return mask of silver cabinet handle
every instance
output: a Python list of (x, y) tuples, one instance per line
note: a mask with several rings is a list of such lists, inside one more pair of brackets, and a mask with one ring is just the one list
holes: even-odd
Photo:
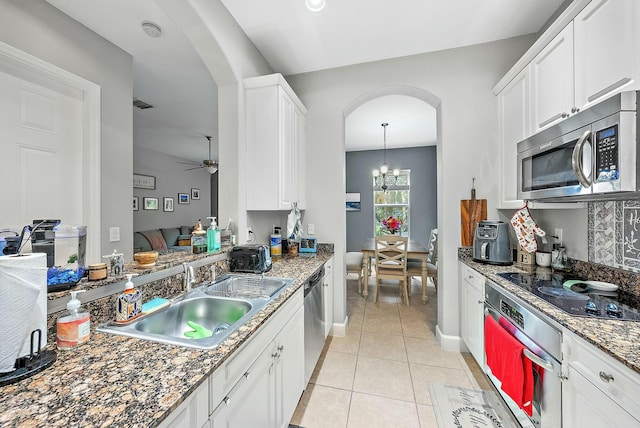
[(484, 300), (478, 300), (477, 303), (480, 304), (484, 304), (485, 303)]
[(284, 349), (284, 345), (281, 345), (277, 347), (278, 351), (282, 352)]
[(572, 113), (576, 113), (580, 111), (580, 108), (576, 107), (572, 107), (571, 111)]
[(569, 113), (563, 112), (561, 115), (562, 118), (567, 118), (569, 115)]
[(610, 374), (607, 373), (603, 371), (600, 371), (599, 374), (600, 379), (605, 382), (608, 383), (614, 381), (614, 377)]

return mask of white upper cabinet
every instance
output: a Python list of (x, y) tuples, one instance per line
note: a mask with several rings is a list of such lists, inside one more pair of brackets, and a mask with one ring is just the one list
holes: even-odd
[(574, 18), (575, 53), (575, 105), (583, 108), (598, 101), (611, 94), (623, 90), (637, 82), (640, 53), (636, 25), (639, 6), (637, 0), (593, 0)]
[(532, 95), (531, 100), (533, 132), (549, 126), (569, 116), (574, 105), (573, 42), (573, 24), (570, 24), (556, 36), (534, 59), (530, 65), (531, 69)]
[(520, 208), (524, 203), (517, 198), (517, 143), (528, 137), (530, 130), (530, 88), (529, 67), (527, 67), (508, 84), (498, 96), (499, 122), (500, 135), (499, 142), (499, 170), (500, 172), (498, 209)]
[(245, 79), (246, 123), (246, 155), (247, 175), (246, 180), (247, 210), (290, 210), (293, 202), (297, 202), (300, 209), (305, 209), (304, 151), (304, 117), (307, 110), (281, 75), (274, 74)]

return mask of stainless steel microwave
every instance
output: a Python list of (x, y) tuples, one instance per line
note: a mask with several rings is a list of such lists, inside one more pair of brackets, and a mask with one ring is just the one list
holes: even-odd
[(639, 116), (637, 103), (640, 99), (640, 91), (628, 91), (620, 93), (528, 138), (517, 145), (518, 178), (518, 198), (524, 200), (583, 201), (603, 199), (623, 199), (639, 196), (634, 194), (640, 190), (640, 152), (637, 132)]

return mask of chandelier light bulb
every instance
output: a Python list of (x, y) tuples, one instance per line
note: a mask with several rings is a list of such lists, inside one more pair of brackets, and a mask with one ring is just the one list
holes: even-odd
[(393, 175), (396, 177), (398, 177), (400, 174), (400, 170), (398, 169), (394, 169), (393, 171)]
[(380, 174), (379, 170), (375, 169), (377, 170), (373, 170), (373, 177), (378, 177)]
[(380, 168), (380, 172), (383, 174), (385, 174), (387, 173), (389, 169), (387, 163), (386, 165), (386, 162), (382, 164)]
[(318, 12), (324, 9), (326, 5), (326, 4), (325, 0), (305, 0), (306, 7), (311, 11), (314, 12)]

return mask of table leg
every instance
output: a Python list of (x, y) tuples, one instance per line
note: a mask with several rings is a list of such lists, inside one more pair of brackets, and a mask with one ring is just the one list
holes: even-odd
[(422, 263), (421, 264), (422, 270), (421, 274), (422, 290), (422, 300), (423, 304), (427, 304), (427, 293), (426, 295), (427, 287), (428, 272), (427, 265), (428, 261), (427, 260), (427, 255), (422, 255), (421, 259)]
[(363, 297), (366, 299), (368, 296), (368, 286), (370, 270), (370, 257), (368, 253), (369, 252), (363, 252), (363, 283), (364, 281), (363, 288)]

